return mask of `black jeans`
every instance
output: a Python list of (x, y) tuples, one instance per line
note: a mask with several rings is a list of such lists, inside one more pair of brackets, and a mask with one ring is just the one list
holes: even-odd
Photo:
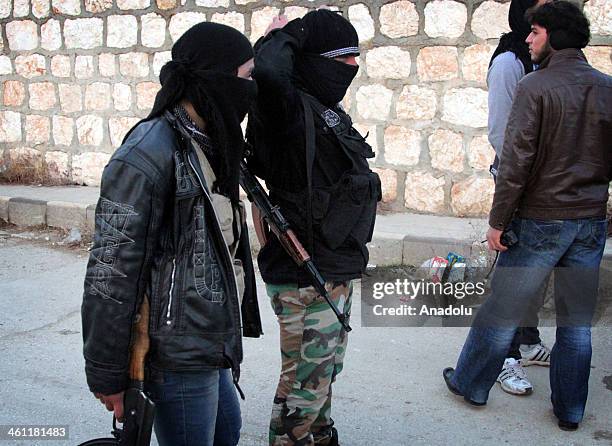
[[(526, 317), (522, 322), (522, 326), (517, 329), (507, 354), (507, 358), (521, 359), (520, 346), (522, 344), (536, 344), (541, 342), (539, 331), (537, 327), (539, 321), (538, 316), (539, 306), (533, 306)], [(490, 167), (490, 172), (492, 175), (495, 182), (499, 165), (499, 159), (497, 154), (493, 163)], [(542, 296), (544, 296), (546, 291), (546, 287), (545, 285)]]

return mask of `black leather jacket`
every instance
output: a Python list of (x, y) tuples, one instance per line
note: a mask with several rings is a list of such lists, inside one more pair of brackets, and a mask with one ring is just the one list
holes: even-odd
[(233, 273), (232, 258), (225, 242), (193, 147), (188, 136), (170, 114), (140, 123), (110, 160), (103, 173), (100, 198), (96, 208), (95, 235), (87, 270), (82, 308), (82, 318), (87, 380), (91, 391), (106, 394), (117, 393), (127, 387), (131, 327), (140, 302), (145, 294), (149, 297), (151, 307), (149, 327), (151, 342), (148, 364), (155, 369), (181, 371), (231, 367), (236, 381), (243, 355), (241, 336), (257, 337), (262, 333), (247, 229), (244, 219), (236, 258), (242, 261), (245, 274), (245, 291), (240, 312), (237, 282)]

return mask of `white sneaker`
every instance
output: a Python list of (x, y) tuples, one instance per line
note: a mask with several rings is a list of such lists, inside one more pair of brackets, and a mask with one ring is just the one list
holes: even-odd
[(550, 349), (542, 343), (539, 343), (534, 345), (526, 345), (524, 344), (520, 346), (520, 351), (522, 358), (520, 362), (524, 366), (536, 365), (545, 366), (550, 366)]
[(527, 379), (526, 374), (520, 362), (513, 358), (506, 358), (500, 374), (497, 379), (501, 386), (502, 390), (513, 395), (528, 395), (532, 393), (533, 389), (531, 384)]

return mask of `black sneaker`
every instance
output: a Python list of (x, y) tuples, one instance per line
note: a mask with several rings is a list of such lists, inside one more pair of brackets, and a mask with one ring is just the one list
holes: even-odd
[(443, 369), (443, 377), (448, 388), (452, 393), (459, 396), (463, 396), (465, 400), (470, 404), (478, 407), (486, 405), (486, 402), (477, 402), (464, 396), (456, 387), (452, 385), (451, 380), (455, 371), (450, 367)]
[(571, 422), (567, 421), (559, 420), (558, 423), (559, 428), (565, 431), (575, 431), (579, 428), (579, 423)]

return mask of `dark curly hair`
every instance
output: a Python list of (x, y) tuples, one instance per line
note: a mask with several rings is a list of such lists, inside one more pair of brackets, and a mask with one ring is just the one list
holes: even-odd
[(590, 39), (590, 34), (589, 21), (581, 10), (574, 4), (568, 1), (559, 0), (544, 4), (538, 8), (529, 12), (527, 18), (530, 24), (536, 24), (546, 29), (549, 36), (549, 42), (553, 49), (558, 50), (569, 48), (576, 48), (580, 49), (586, 47)]

